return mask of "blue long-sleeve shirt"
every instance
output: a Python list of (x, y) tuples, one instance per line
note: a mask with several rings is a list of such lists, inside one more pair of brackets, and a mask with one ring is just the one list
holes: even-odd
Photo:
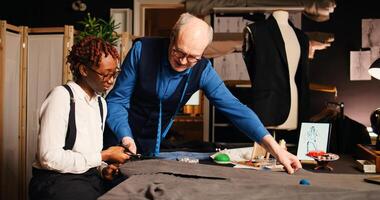
[[(200, 87), (204, 92), (209, 101), (225, 115), (229, 118), (232, 123), (249, 137), (253, 140), (260, 142), (265, 135), (269, 134), (267, 130), (254, 112), (232, 95), (216, 72), (212, 66), (210, 60), (201, 75), (200, 83)], [(107, 118), (107, 122), (112, 131), (115, 133), (119, 140), (126, 136), (133, 137), (128, 121), (128, 111), (130, 107), (130, 99), (133, 93), (134, 88), (136, 84), (136, 71), (141, 61), (141, 42), (137, 41), (130, 50), (122, 65), (122, 71), (118, 77), (114, 87), (111, 92), (107, 95), (108, 114)], [(160, 81), (156, 83), (157, 92), (161, 100), (169, 98), (174, 92), (181, 80), (183, 76), (189, 73), (189, 69), (183, 72), (177, 72), (171, 69), (168, 59), (163, 59), (163, 68)], [(165, 55), (167, 57), (168, 48), (160, 50), (167, 53)], [(172, 105), (176, 107), (178, 105)]]

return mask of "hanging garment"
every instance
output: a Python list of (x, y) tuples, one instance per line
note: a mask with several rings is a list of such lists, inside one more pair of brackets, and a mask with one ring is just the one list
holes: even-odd
[[(248, 32), (244, 42), (250, 44), (249, 48), (243, 46), (243, 54), (252, 85), (252, 102), (250, 106), (257, 114), (265, 126), (276, 126), (285, 122), (289, 114), (290, 108), (290, 89), (289, 72), (286, 53), (285, 46), (279, 27), (273, 16), (270, 16), (267, 20), (259, 21), (247, 26)], [(298, 124), (308, 119), (309, 95), (308, 60), (308, 56), (309, 42), (307, 36), (300, 30), (296, 28), (289, 22), (296, 34), (300, 47), (301, 55), (299, 60), (295, 77), (295, 81), (298, 92)]]

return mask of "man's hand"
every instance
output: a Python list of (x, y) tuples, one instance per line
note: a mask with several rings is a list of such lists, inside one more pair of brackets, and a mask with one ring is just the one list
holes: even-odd
[(296, 156), (283, 149), (282, 151), (280, 150), (281, 151), (277, 154), (277, 158), (282, 165), (283, 165), (286, 171), (290, 174), (292, 174), (299, 169), (303, 167), (302, 166), (300, 162)]
[(303, 167), (302, 166), (300, 162), (296, 156), (290, 153), (281, 147), (275, 140), (272, 136), (268, 134), (269, 135), (264, 136), (260, 144), (261, 145), (275, 157), (284, 167), (286, 171), (290, 174), (292, 174), (299, 169)]
[(103, 178), (107, 180), (112, 181), (114, 177), (115, 176), (119, 174), (119, 164), (109, 164), (107, 167), (103, 168), (102, 173)]
[(129, 155), (124, 152), (125, 150), (125, 148), (121, 146), (112, 146), (107, 149), (102, 151), (101, 153), (102, 157), (102, 161), (107, 161), (111, 163), (120, 163), (120, 164), (124, 163), (130, 158)]
[(136, 145), (134, 141), (131, 137), (124, 137), (122, 140), (122, 144), (127, 150), (133, 154), (136, 154), (137, 150)]

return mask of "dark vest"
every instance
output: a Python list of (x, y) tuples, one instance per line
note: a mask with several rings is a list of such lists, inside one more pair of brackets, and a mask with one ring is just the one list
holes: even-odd
[[(167, 53), (169, 46), (169, 39), (159, 38), (141, 38), (137, 40), (142, 42), (141, 57), (141, 61), (140, 65), (136, 67), (136, 84), (131, 99), (129, 114), (129, 122), (133, 135), (136, 144), (139, 152), (145, 155), (158, 155), (157, 148), (163, 137), (157, 141), (157, 133), (159, 113), (159, 98), (156, 92), (156, 85), (158, 74), (163, 66), (161, 66), (163, 59), (167, 59)], [(183, 77), (173, 94), (167, 99), (162, 102), (161, 132), (163, 133), (166, 128), (169, 124), (175, 113), (179, 104), (181, 108), (188, 101), (192, 94), (199, 90), (199, 84), (201, 75), (207, 64), (207, 60), (203, 58), (193, 67), (190, 77), (187, 75)], [(179, 103), (188, 77), (189, 79), (188, 85), (182, 101)]]
[[(282, 124), (288, 117), (290, 109), (290, 89), (288, 65), (286, 56), (285, 47), (280, 30), (273, 16), (270, 16), (267, 20), (259, 21), (247, 26), (251, 31), (248, 39), (252, 43), (252, 47), (243, 53), (249, 75), (252, 85), (252, 104), (250, 105), (265, 126), (273, 126)], [(300, 30), (296, 28), (290, 23), (294, 30), (299, 41), (301, 53), (295, 79), (298, 91), (298, 124), (303, 121), (308, 119), (309, 96), (308, 57), (309, 45), (307, 36)]]

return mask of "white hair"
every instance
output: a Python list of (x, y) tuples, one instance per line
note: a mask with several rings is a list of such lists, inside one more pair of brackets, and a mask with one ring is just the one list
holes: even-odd
[[(187, 12), (182, 14), (181, 14), (179, 18), (175, 24), (172, 29), (170, 38), (173, 43), (175, 39), (176, 39), (182, 27), (187, 24), (190, 20), (195, 18), (203, 21), (203, 20)], [(208, 40), (208, 45), (211, 44), (211, 43), (213, 39), (213, 31), (212, 27), (205, 22), (207, 25), (209, 29), (208, 30), (208, 36), (209, 42)]]

